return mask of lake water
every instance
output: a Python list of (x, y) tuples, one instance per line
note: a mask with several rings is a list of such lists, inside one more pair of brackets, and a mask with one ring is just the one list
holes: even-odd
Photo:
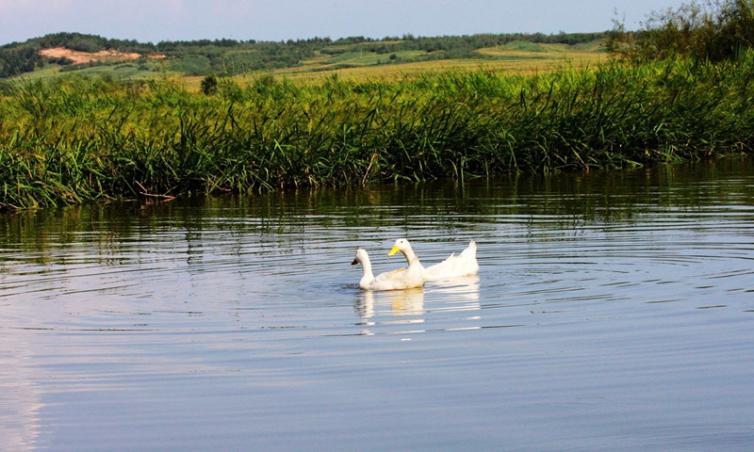
[[(407, 450), (639, 450), (750, 450), (754, 445), (754, 167), (749, 160), (732, 159), (704, 165), (550, 177), (507, 177), (466, 183), (388, 186), (359, 191), (323, 190), (237, 199), (232, 197), (145, 205), (129, 204), (47, 210), (0, 216), (0, 449), (109, 450)], [(435, 262), (477, 240), (480, 277), (403, 292), (364, 294), (357, 287), (361, 269), (350, 265), (357, 245), (369, 249), (377, 272), (400, 266), (403, 258), (386, 256), (394, 239), (407, 236), (425, 265)]]

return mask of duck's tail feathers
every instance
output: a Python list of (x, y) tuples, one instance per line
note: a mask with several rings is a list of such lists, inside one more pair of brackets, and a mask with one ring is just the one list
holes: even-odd
[(467, 257), (476, 257), (477, 247), (476, 243), (473, 239), (469, 244), (467, 248), (462, 251), (461, 256)]

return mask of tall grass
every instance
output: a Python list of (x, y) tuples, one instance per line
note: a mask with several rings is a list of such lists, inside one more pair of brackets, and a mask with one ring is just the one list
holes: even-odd
[(506, 76), (488, 72), (436, 74), (394, 82), (346, 82), (333, 78), (318, 86), (301, 86), (264, 77), (244, 87), (226, 81), (219, 84), (216, 96), (190, 92), (167, 82), (130, 83), (74, 78), (17, 84), (0, 90), (0, 206), (12, 209), (77, 203), (104, 198), (137, 198), (149, 195), (172, 196), (221, 192), (249, 193), (305, 186), (363, 184), (375, 181), (404, 180), (417, 181), (447, 177), (464, 178), (520, 171), (583, 170), (705, 158), (732, 151), (751, 151), (754, 135), (753, 87), (754, 53), (749, 52), (732, 62), (704, 64), (683, 60), (653, 62), (635, 67), (616, 63), (589, 70), (567, 70), (536, 76)]

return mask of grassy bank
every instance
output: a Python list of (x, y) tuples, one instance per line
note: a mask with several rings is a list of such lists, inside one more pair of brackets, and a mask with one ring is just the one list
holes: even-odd
[(593, 69), (573, 69), (533, 76), (505, 76), (489, 72), (440, 73), (392, 82), (354, 82), (331, 78), (320, 84), (304, 85), (263, 77), (245, 87), (225, 81), (213, 97), (191, 92), (168, 82), (120, 82), (73, 78), (0, 86), (0, 206), (9, 209), (77, 203), (104, 198), (138, 198), (146, 195), (179, 195), (221, 192), (256, 192), (303, 186), (361, 184), (379, 180), (424, 180), (445, 177), (489, 176), (510, 171), (578, 170), (708, 158), (731, 151), (750, 151), (754, 142), (754, 53), (748, 52), (735, 61), (709, 64), (681, 60), (653, 62), (636, 66), (609, 64)]

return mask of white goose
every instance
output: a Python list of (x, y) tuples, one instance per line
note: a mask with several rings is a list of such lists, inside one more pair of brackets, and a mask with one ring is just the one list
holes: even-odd
[(400, 251), (404, 255), (411, 266), (412, 261), (417, 265), (422, 268), (422, 275), (425, 281), (434, 281), (475, 275), (478, 274), (479, 266), (476, 258), (477, 244), (472, 240), (469, 244), (459, 255), (451, 254), (448, 258), (441, 262), (426, 268), (421, 265), (418, 258), (412, 249), (410, 243), (405, 239), (400, 239), (396, 241), (389, 254), (391, 256)]
[(359, 287), (365, 290), (377, 291), (398, 290), (422, 287), (424, 284), (424, 271), (417, 259), (413, 266), (410, 260), (408, 267), (379, 274), (375, 277), (372, 271), (371, 261), (365, 249), (359, 248), (351, 265), (361, 264), (363, 268), (363, 275), (359, 283)]

